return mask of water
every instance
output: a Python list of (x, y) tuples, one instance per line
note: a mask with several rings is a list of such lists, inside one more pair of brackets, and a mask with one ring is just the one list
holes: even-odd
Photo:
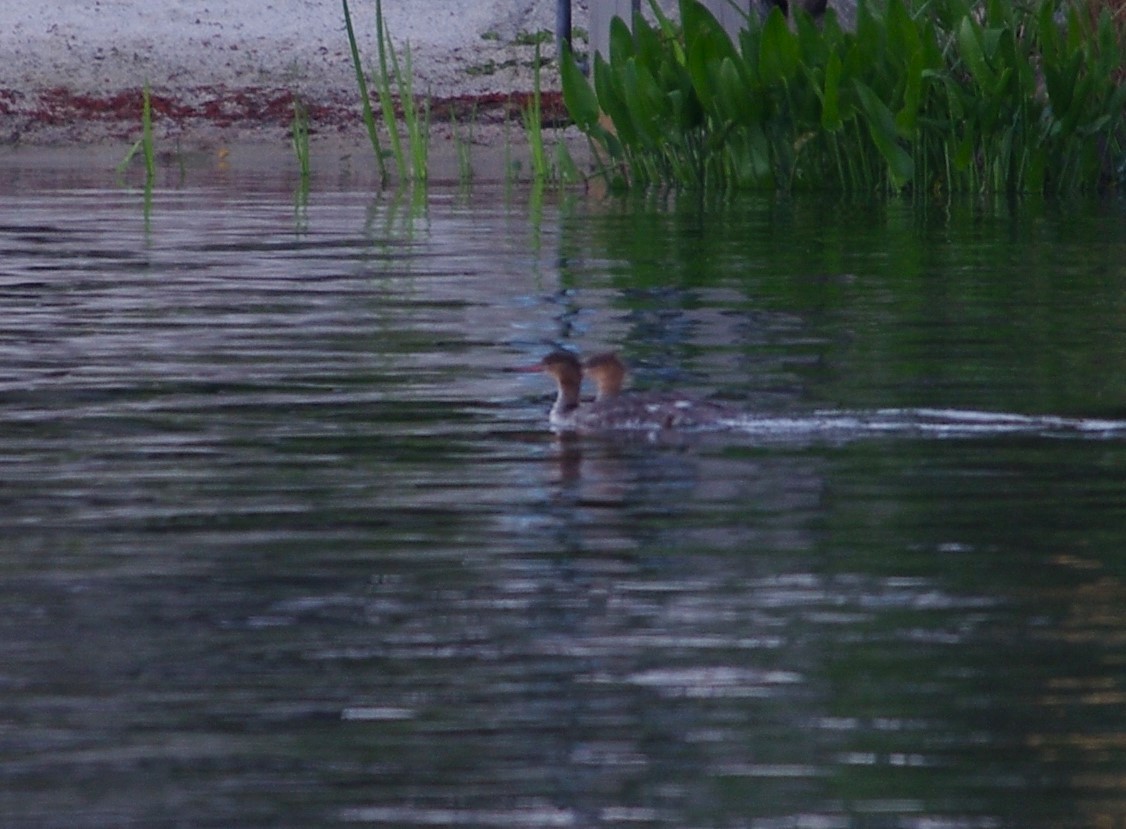
[[(425, 207), (343, 188), (316, 189), (301, 209), (283, 180), (230, 181), (157, 191), (147, 214), (137, 192), (48, 177), (8, 184), (0, 219), (0, 531), (0, 823), (6, 827), (593, 826), (704, 827), (1120, 827), (1126, 824), (1124, 677), (1126, 496), (1126, 217), (1121, 204), (934, 209), (755, 200), (716, 206), (435, 192)], [(711, 392), (755, 414), (722, 433), (559, 438), (546, 429), (547, 379), (503, 370), (535, 361), (553, 345), (624, 351), (639, 386)]]

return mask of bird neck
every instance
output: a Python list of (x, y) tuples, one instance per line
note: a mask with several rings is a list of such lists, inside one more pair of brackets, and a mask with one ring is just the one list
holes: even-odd
[(598, 383), (597, 399), (602, 400), (611, 398), (619, 395), (622, 390), (623, 382), (623, 375), (617, 373), (609, 372), (600, 376)]
[(578, 409), (580, 400), (580, 383), (567, 378), (561, 378), (557, 380), (558, 394), (552, 409), (552, 416), (557, 418), (571, 415)]

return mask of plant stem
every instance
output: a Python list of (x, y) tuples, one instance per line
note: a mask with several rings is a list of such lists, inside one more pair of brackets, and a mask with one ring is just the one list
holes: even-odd
[(309, 126), (307, 109), (296, 95), (293, 100), (292, 143), (297, 160), (302, 181), (308, 181), (310, 173)]
[(142, 91), (142, 143), (146, 173), (146, 178), (150, 181), (155, 177), (155, 163), (154, 142), (152, 124), (152, 113), (150, 88), (146, 82)]
[(345, 25), (362, 106), (363, 118), (373, 150), (379, 170), (381, 181), (386, 182), (388, 175), (384, 154), (379, 139), (367, 86), (350, 13), (348, 0), (342, 0)]

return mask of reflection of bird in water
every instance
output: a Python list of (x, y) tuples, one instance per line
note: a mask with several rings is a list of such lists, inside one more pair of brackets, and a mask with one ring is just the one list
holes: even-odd
[(586, 405), (580, 404), (580, 390), (585, 368), (573, 354), (559, 350), (549, 354), (530, 369), (544, 371), (553, 377), (557, 385), (557, 397), (550, 413), (550, 423), (557, 428), (581, 431), (628, 429), (652, 430), (657, 429), (695, 428), (723, 425), (723, 421), (738, 415), (736, 411), (719, 403), (678, 395), (627, 393), (621, 392), (627, 370), (614, 353), (599, 354), (586, 362), (586, 373), (597, 383), (597, 399)]

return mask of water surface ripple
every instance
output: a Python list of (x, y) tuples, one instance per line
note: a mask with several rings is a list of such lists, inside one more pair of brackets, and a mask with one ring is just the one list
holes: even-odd
[[(1115, 827), (1126, 819), (1122, 666), (1126, 508), (1126, 348), (1121, 210), (916, 213), (904, 205), (833, 211), (757, 200), (720, 207), (562, 199), (514, 204), (498, 193), (434, 193), (424, 208), (345, 189), (313, 194), (305, 207), (265, 182), (156, 192), (147, 217), (138, 193), (73, 186), (9, 191), (0, 221), (0, 532), (0, 823), (7, 827), (447, 826), (858, 827)], [(715, 394), (750, 413), (717, 432), (556, 436), (545, 425), (552, 390), (544, 377), (508, 372), (557, 346), (622, 349), (640, 386)]]

